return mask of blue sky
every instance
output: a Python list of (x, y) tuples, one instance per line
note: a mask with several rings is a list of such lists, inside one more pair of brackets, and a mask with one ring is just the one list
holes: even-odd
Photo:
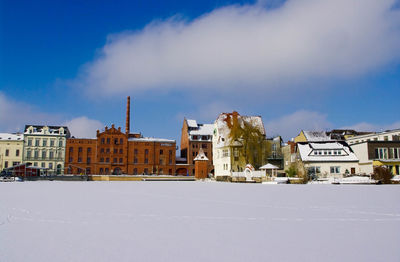
[(220, 112), (236, 110), (243, 114), (262, 115), (268, 135), (282, 134), (287, 140), (303, 129), (327, 129), (344, 127), (377, 130), (400, 127), (399, 101), (400, 81), (400, 19), (397, 0), (367, 0), (363, 3), (353, 0), (318, 1), (314, 0), (286, 1), (156, 1), (30, 1), (0, 1), (0, 132), (20, 131), (25, 123), (69, 124), (77, 136), (93, 136), (97, 128), (114, 123), (123, 128), (126, 96), (132, 97), (132, 129), (145, 135), (179, 140), (183, 117), (194, 118), (201, 122), (213, 122)]

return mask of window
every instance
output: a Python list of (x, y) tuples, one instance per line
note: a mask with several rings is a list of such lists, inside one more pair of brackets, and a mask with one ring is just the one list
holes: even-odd
[(103, 174), (103, 168), (100, 168), (100, 169), (99, 173), (102, 174)]
[(110, 153), (110, 148), (106, 148), (106, 153)]
[(114, 140), (114, 144), (117, 145), (118, 143), (118, 138), (115, 138)]
[(150, 152), (149, 151), (148, 149), (145, 149), (145, 153), (146, 155)]
[(34, 162), (34, 166), (37, 167), (38, 166), (38, 162)]
[(108, 174), (109, 174), (109, 168), (105, 168), (105, 173)]
[(338, 166), (331, 166), (330, 169), (330, 173), (333, 174), (340, 174), (340, 167)]
[(144, 163), (148, 164), (146, 163), (148, 163), (148, 158), (145, 158)]
[(57, 146), (62, 147), (63, 145), (63, 141), (61, 140), (59, 140), (59, 145)]
[(8, 161), (5, 161), (4, 163), (4, 167), (7, 168), (8, 168)]
[(134, 161), (135, 164), (138, 163), (138, 160), (135, 156)]
[(47, 145), (47, 139), (43, 139), (42, 143), (43, 147), (46, 147)]
[(31, 158), (31, 150), (27, 150), (27, 158)]
[(32, 146), (32, 139), (28, 139), (28, 146)]
[(82, 162), (82, 158), (80, 157), (78, 157), (78, 162), (81, 163)]
[(117, 163), (117, 158), (114, 158), (113, 161), (113, 163)]
[(123, 158), (119, 158), (119, 163), (123, 163)]
[(116, 154), (118, 153), (118, 149), (114, 148), (114, 152), (113, 150), (114, 154)]
[(19, 165), (21, 163), (19, 162), (13, 162), (12, 165), (15, 166)]
[(49, 163), (49, 169), (53, 169), (53, 163)]
[(50, 142), (50, 146), (53, 147), (54, 147), (55, 143), (54, 139), (51, 139)]
[(72, 153), (73, 151), (73, 147), (69, 147), (69, 152)]
[(123, 153), (123, 149), (120, 149), (119, 152), (121, 155)]
[(134, 149), (134, 154), (137, 155), (138, 153), (138, 149)]
[(144, 174), (148, 174), (148, 169), (146, 167), (144, 170)]
[(42, 168), (45, 168), (45, 162), (42, 162), (41, 165)]
[(88, 148), (87, 149), (87, 154), (91, 154), (92, 151), (90, 147)]
[(5, 152), (5, 156), (9, 156), (9, 149), (6, 149)]
[[(105, 139), (103, 138), (101, 138), (101, 144), (104, 144), (105, 143)], [(101, 168), (101, 170), (102, 170), (102, 169)]]
[(163, 159), (161, 157), (159, 160), (159, 165), (163, 165)]
[(122, 146), (123, 142), (123, 139), (121, 137), (120, 139), (120, 143)]
[(39, 139), (35, 139), (35, 146), (39, 146)]
[(91, 158), (89, 157), (87, 157), (87, 164), (90, 164), (91, 162)]
[(42, 159), (45, 159), (47, 154), (46, 155), (46, 151), (42, 151)]
[(101, 148), (100, 152), (103, 153), (104, 153), (104, 148)]
[(163, 150), (161, 148), (160, 153), (160, 155), (163, 155)]
[(54, 153), (55, 152), (51, 151), (49, 153), (49, 158), (52, 159), (54, 158)]
[(91, 168), (87, 167), (89, 168), (86, 168), (86, 174), (88, 174), (86, 175), (91, 174)]
[(375, 150), (375, 155), (376, 153), (378, 157), (376, 158), (381, 159), (388, 159), (388, 148), (378, 148), (376, 152)]
[(110, 144), (110, 138), (107, 138), (107, 144)]
[(223, 149), (223, 157), (228, 157), (229, 155), (228, 149)]
[(384, 136), (384, 141), (388, 141), (388, 136)]
[(207, 144), (203, 143), (202, 146), (203, 149), (206, 149), (207, 148)]
[(37, 158), (39, 157), (39, 152), (40, 151), (36, 150), (34, 152), (34, 157)]
[(79, 154), (80, 153), (83, 151), (82, 147), (79, 147), (78, 150)]
[(110, 161), (110, 159), (108, 158), (106, 158), (106, 163), (109, 163)]
[(137, 175), (138, 171), (137, 168), (134, 168), (134, 172), (133, 170), (134, 175)]

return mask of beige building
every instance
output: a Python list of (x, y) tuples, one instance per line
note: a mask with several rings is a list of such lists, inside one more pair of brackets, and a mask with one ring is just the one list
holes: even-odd
[[(241, 116), (236, 112), (231, 113), (221, 113), (214, 124), (214, 131), (212, 140), (213, 150), (213, 161), (215, 173), (215, 177), (231, 177), (233, 172), (243, 172), (247, 164), (253, 164), (256, 169), (267, 162), (265, 153), (266, 149), (266, 142), (264, 125), (260, 116)], [(258, 156), (252, 156), (247, 155), (244, 149), (245, 141), (240, 138), (233, 141), (230, 135), (235, 125), (241, 126), (242, 128), (245, 126), (251, 126), (259, 130), (262, 140), (258, 145), (257, 150), (250, 150), (253, 154), (259, 151)], [(259, 162), (259, 166), (255, 164), (249, 162)], [(256, 157), (260, 159), (260, 161), (256, 161)], [(250, 156), (253, 161), (249, 161)]]
[(19, 164), (22, 163), (23, 147), (23, 134), (0, 133), (0, 171), (1, 171), (5, 168), (11, 167)]
[(45, 126), (25, 125), (24, 139), (23, 162), (27, 162), (32, 163), (33, 166), (47, 169), (49, 174), (62, 174), (64, 170), (66, 141), (70, 136), (70, 132), (66, 126)]

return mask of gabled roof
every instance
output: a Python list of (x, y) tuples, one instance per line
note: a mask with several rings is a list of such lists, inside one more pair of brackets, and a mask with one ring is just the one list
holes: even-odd
[(221, 147), (237, 145), (239, 142), (233, 143), (231, 142), (229, 137), (230, 133), (230, 128), (227, 123), (230, 121), (232, 124), (233, 118), (237, 113), (238, 123), (242, 126), (244, 126), (244, 122), (248, 123), (257, 128), (258, 128), (262, 135), (266, 135), (265, 130), (261, 116), (242, 116), (236, 112), (231, 113), (221, 113), (215, 121), (215, 125), (218, 131), (219, 136), (217, 142), (217, 147)]
[(325, 131), (304, 131), (303, 129), (303, 133), (306, 138), (308, 142), (312, 142), (327, 141), (331, 141), (332, 139), (327, 135)]
[(201, 147), (198, 154), (194, 159), (194, 161), (207, 161), (209, 160), (205, 154), (202, 148)]
[(199, 127), (198, 126), (197, 121), (195, 120), (189, 119), (185, 120), (187, 121), (188, 127), (195, 128)]
[[(344, 142), (340, 143), (336, 142), (331, 142), (309, 143), (299, 142), (297, 145), (301, 160), (307, 162), (357, 162), (358, 160), (357, 156), (353, 152), (349, 146)], [(339, 150), (342, 154), (334, 154), (334, 151), (338, 152)], [(326, 156), (324, 151), (331, 152), (331, 154), (326, 154)], [(319, 151), (323, 154), (314, 154)]]

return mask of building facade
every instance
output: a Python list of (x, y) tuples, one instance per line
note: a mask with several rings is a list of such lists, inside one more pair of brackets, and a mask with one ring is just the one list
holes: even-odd
[[(253, 164), (257, 169), (257, 165), (247, 162), (257, 162), (259, 166), (266, 164), (266, 141), (264, 125), (260, 116), (241, 116), (237, 112), (220, 114), (214, 124), (213, 143), (213, 161), (215, 173), (215, 177), (230, 177), (233, 172), (243, 172), (247, 164)], [(246, 154), (246, 142), (244, 138), (232, 139), (231, 132), (235, 132), (235, 126), (239, 127), (246, 130), (246, 126), (256, 131), (259, 135), (259, 142), (256, 147), (252, 149), (251, 152), (258, 155), (256, 160), (252, 154), (251, 158), (247, 152)], [(249, 160), (252, 158), (253, 161)]]
[(23, 159), (23, 163), (32, 163), (32, 166), (46, 169), (48, 174), (63, 174), (64, 170), (66, 140), (71, 137), (67, 126), (49, 126), (27, 125), (26, 124), (24, 132)]
[(214, 126), (213, 124), (201, 124), (194, 120), (184, 118), (181, 135), (181, 158), (184, 163), (180, 164), (177, 168), (177, 172), (184, 175), (189, 174), (187, 175), (193, 176), (195, 173), (195, 162), (194, 160), (199, 153), (200, 149), (202, 149), (204, 154), (208, 160), (208, 168), (209, 172), (214, 173), (213, 162), (212, 163), (213, 155), (212, 138), (213, 134)]
[(374, 173), (374, 168), (380, 166), (385, 166), (395, 175), (400, 175), (400, 141), (376, 141), (366, 141), (362, 142), (354, 143), (350, 145), (352, 149), (358, 157), (360, 161), (359, 165), (361, 173), (370, 174)]
[(0, 172), (5, 168), (7, 168), (18, 165), (22, 163), (23, 147), (24, 140), (23, 139), (23, 134), (0, 133)]
[(344, 142), (299, 142), (297, 145), (298, 159), (297, 167), (310, 176), (315, 178), (324, 179), (342, 178), (346, 175), (355, 174), (360, 172), (358, 166), (359, 160), (350, 147)]
[(355, 136), (350, 137), (346, 140), (349, 145), (355, 144), (363, 142), (376, 141), (400, 141), (400, 129), (393, 129), (395, 130), (390, 130), (382, 132), (373, 133)]
[(125, 132), (122, 132), (120, 127), (116, 128), (113, 124), (110, 128), (106, 126), (103, 132), (97, 131), (95, 139), (91, 139), (71, 138), (67, 140), (67, 154), (65, 168), (65, 172), (71, 174), (90, 174), (119, 175), (123, 174), (136, 175), (143, 174), (172, 175), (176, 175), (175, 163), (176, 141), (174, 140), (144, 137), (140, 134), (136, 133), (130, 133), (130, 99), (128, 96), (126, 119), (126, 127)]

